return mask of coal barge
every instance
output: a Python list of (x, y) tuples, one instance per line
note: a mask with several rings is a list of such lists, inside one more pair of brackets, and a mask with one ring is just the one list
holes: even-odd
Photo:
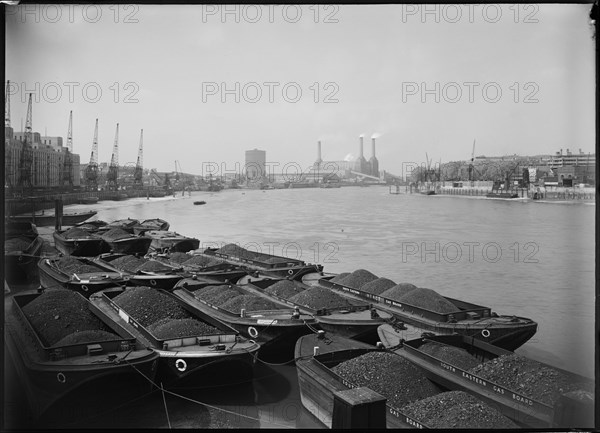
[(537, 332), (537, 323), (530, 319), (516, 316), (498, 315), (492, 312), (491, 308), (477, 305), (460, 300), (447, 297), (443, 297), (449, 304), (456, 307), (456, 311), (442, 313), (365, 291), (345, 285), (341, 282), (334, 282), (331, 277), (325, 277), (318, 280), (319, 285), (364, 301), (373, 303), (380, 309), (385, 311), (394, 316), (396, 320), (398, 329), (405, 328), (405, 339), (416, 338), (415, 332), (431, 332), (437, 334), (450, 334), (457, 333), (490, 343), (508, 350), (514, 350), (521, 346)]
[[(150, 390), (157, 370), (158, 354), (139, 344), (134, 336), (121, 326), (110, 320), (104, 320), (95, 308), (79, 294), (72, 294), (82, 298), (82, 303), (89, 308), (89, 312), (102, 321), (104, 329), (108, 329), (113, 336), (108, 339), (81, 339), (76, 332), (77, 323), (73, 327), (71, 341), (62, 340), (53, 344), (43, 339), (39, 330), (32, 323), (26, 314), (27, 306), (43, 295), (37, 291), (11, 296), (5, 296), (5, 347), (14, 364), (28, 399), (31, 413), (34, 418), (40, 417), (54, 404), (69, 394), (83, 387), (91, 387), (95, 391), (109, 381), (114, 386), (113, 378), (118, 378), (121, 387), (130, 382), (142, 393)], [(56, 317), (57, 321), (66, 319), (62, 317)]]

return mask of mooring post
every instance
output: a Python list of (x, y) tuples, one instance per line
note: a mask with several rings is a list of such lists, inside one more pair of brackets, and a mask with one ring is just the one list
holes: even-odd
[(59, 199), (55, 199), (55, 230), (61, 230), (62, 226), (63, 204), (62, 198), (57, 198)]

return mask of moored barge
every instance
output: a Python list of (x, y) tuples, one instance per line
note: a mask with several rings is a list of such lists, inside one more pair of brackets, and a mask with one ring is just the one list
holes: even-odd
[(75, 227), (67, 230), (56, 230), (53, 234), (55, 248), (64, 254), (68, 255), (92, 257), (107, 252), (109, 248), (102, 238), (81, 228)]
[(85, 303), (91, 313), (98, 317), (115, 337), (107, 340), (83, 341), (72, 340), (70, 344), (58, 342), (52, 345), (42, 341), (39, 332), (31, 323), (22, 309), (42, 295), (38, 291), (11, 296), (5, 296), (5, 347), (13, 362), (27, 397), (31, 413), (34, 418), (40, 417), (54, 404), (72, 392), (88, 386), (95, 392), (108, 381), (117, 380), (122, 387), (133, 383), (140, 393), (150, 391), (157, 369), (158, 355), (137, 342), (134, 336), (122, 327), (111, 321), (104, 321), (95, 308), (85, 299)]
[(64, 288), (76, 291), (86, 297), (95, 292), (118, 285), (123, 285), (127, 284), (127, 277), (124, 273), (113, 267), (105, 263), (89, 258), (64, 256), (66, 257), (43, 258), (38, 262), (38, 266), (41, 286), (47, 289)]
[(265, 276), (269, 278), (276, 278), (301, 279), (303, 275), (310, 273), (319, 272), (323, 271), (323, 266), (318, 264), (312, 264), (296, 259), (262, 253), (255, 252), (242, 248), (235, 244), (228, 244), (221, 248), (209, 248), (200, 253), (194, 253), (219, 258), (229, 263), (240, 265), (245, 267), (254, 272), (258, 276)]
[(37, 263), (43, 247), (43, 240), (39, 235), (35, 225), (28, 222), (9, 222), (5, 224), (4, 243), (4, 261), (5, 279), (9, 282), (16, 282), (33, 281), (38, 278)]
[[(316, 318), (320, 328), (326, 332), (338, 334), (345, 337), (355, 339), (374, 344), (378, 340), (377, 327), (393, 319), (393, 316), (385, 311), (375, 308), (370, 304), (361, 300), (354, 300), (342, 295), (341, 301), (342, 305), (332, 306), (325, 308), (315, 308), (295, 299), (278, 296), (270, 292), (269, 288), (274, 285), (283, 281), (288, 281), (294, 284), (300, 291), (312, 289), (297, 280), (288, 280), (261, 278), (257, 279), (251, 278), (243, 287), (250, 291), (293, 307), (298, 307), (300, 312), (312, 315)], [(319, 294), (315, 294), (318, 299)]]
[[(361, 413), (371, 418), (365, 427), (414, 428), (516, 428), (515, 424), (492, 407), (463, 393), (444, 392), (429, 381), (421, 370), (402, 358), (381, 348), (326, 333), (306, 335), (300, 338), (296, 344), (295, 355), (301, 400), (304, 407), (329, 428), (340, 428), (348, 423), (348, 419), (341, 419), (350, 412), (347, 406), (336, 407), (335, 399), (353, 388), (362, 388), (365, 395), (365, 387), (370, 389), (372, 397), (379, 395), (385, 400), (385, 408), (381, 408), (379, 402)], [(446, 406), (452, 414), (438, 415), (434, 421), (431, 417), (431, 406), (440, 408)], [(357, 367), (344, 366), (352, 363)], [(355, 402), (359, 407), (363, 402)]]
[(449, 313), (441, 313), (401, 302), (332, 281), (330, 277), (318, 279), (318, 285), (365, 301), (372, 302), (380, 309), (392, 314), (399, 323), (398, 327), (407, 327), (406, 334), (403, 338), (409, 339), (421, 336), (415, 334), (415, 329), (419, 332), (432, 332), (436, 334), (450, 334), (457, 333), (481, 340), (509, 350), (514, 350), (522, 345), (532, 337), (537, 331), (537, 323), (530, 319), (516, 316), (498, 315), (492, 312), (491, 308), (477, 305), (456, 299), (444, 297), (447, 301), (456, 306), (456, 311)]
[[(388, 325), (384, 325), (378, 330), (383, 345), (422, 368), (429, 379), (448, 389), (465, 391), (487, 402), (521, 425), (538, 428), (574, 427), (581, 428), (591, 428), (594, 424), (594, 410), (593, 381), (582, 376), (522, 357), (516, 358), (515, 353), (481, 341), (461, 335), (450, 335), (428, 336), (406, 341)], [(546, 389), (536, 398), (530, 388), (546, 381), (545, 387), (552, 388), (555, 383), (557, 389)], [(493, 374), (497, 380), (485, 378), (493, 370), (499, 370)], [(503, 386), (500, 382), (514, 383), (514, 386)], [(562, 389), (563, 382), (568, 389)]]
[[(289, 347), (292, 352), (296, 340), (301, 336), (311, 332), (318, 326), (315, 318), (309, 314), (302, 313), (297, 309), (285, 304), (272, 302), (277, 308), (273, 309), (249, 310), (242, 309), (239, 313), (225, 307), (221, 307), (207, 300), (196, 297), (194, 292), (212, 286), (224, 285), (218, 281), (204, 282), (194, 285), (183, 285), (172, 293), (199, 310), (218, 319), (232, 327), (246, 337), (253, 339), (260, 343), (262, 348), (276, 345), (278, 350), (283, 351)], [(229, 285), (227, 290), (236, 291), (240, 296), (253, 294), (242, 287)]]
[[(157, 380), (169, 384), (192, 375), (196, 378), (204, 374), (223, 374), (226, 379), (228, 373), (240, 372), (246, 376), (252, 376), (257, 353), (260, 347), (255, 341), (245, 339), (234, 329), (215, 318), (208, 315), (168, 292), (156, 289), (156, 293), (161, 293), (170, 300), (175, 302), (195, 319), (215, 329), (215, 333), (179, 336), (166, 338), (155, 336), (156, 330), (151, 331), (148, 326), (142, 326), (140, 317), (134, 317), (120, 305), (115, 298), (127, 290), (136, 290), (136, 288), (124, 289), (116, 288), (97, 293), (90, 297), (90, 301), (100, 309), (107, 317), (123, 326), (147, 346), (152, 348), (159, 356), (159, 368)], [(169, 321), (166, 316), (164, 320)]]

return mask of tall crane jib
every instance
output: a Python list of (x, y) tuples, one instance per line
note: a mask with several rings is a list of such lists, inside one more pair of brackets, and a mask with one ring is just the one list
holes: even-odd
[(92, 149), (89, 163), (85, 171), (86, 189), (89, 191), (98, 191), (98, 118), (95, 122), (95, 126)]
[(134, 173), (134, 187), (139, 188), (143, 188), (143, 129), (141, 130), (137, 161)]
[(29, 96), (25, 130), (25, 140), (22, 144), (19, 166), (19, 170), (18, 185), (22, 188), (30, 188), (32, 185), (32, 169), (33, 157), (32, 146), (33, 142), (32, 123), (32, 95), (30, 92)]
[[(8, 79), (7, 81), (5, 93), (5, 143), (9, 143), (13, 136), (11, 128), (10, 111), (10, 82)], [(12, 151), (7, 144), (5, 147), (5, 186), (9, 188), (13, 188), (13, 176)]]
[(72, 187), (73, 185), (73, 169), (72, 158), (71, 153), (73, 149), (72, 114), (73, 114), (71, 110), (69, 118), (69, 124), (67, 138), (67, 146), (61, 172), (61, 184), (64, 188), (65, 186)]
[(7, 80), (5, 92), (5, 125), (6, 129), (11, 127), (10, 114), (10, 82), (11, 81)]
[(113, 148), (113, 151), (109, 168), (107, 176), (107, 186), (109, 190), (114, 191), (118, 190), (118, 144), (119, 124), (117, 123)]

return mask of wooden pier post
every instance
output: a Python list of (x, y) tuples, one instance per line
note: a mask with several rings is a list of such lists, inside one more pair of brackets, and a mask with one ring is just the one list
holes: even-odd
[(63, 206), (62, 198), (58, 198), (60, 199), (55, 199), (55, 230), (61, 230), (62, 226)]
[(340, 391), (334, 392), (334, 401), (332, 419), (332, 429), (362, 429), (375, 428), (386, 429), (386, 398), (367, 387), (361, 387)]

